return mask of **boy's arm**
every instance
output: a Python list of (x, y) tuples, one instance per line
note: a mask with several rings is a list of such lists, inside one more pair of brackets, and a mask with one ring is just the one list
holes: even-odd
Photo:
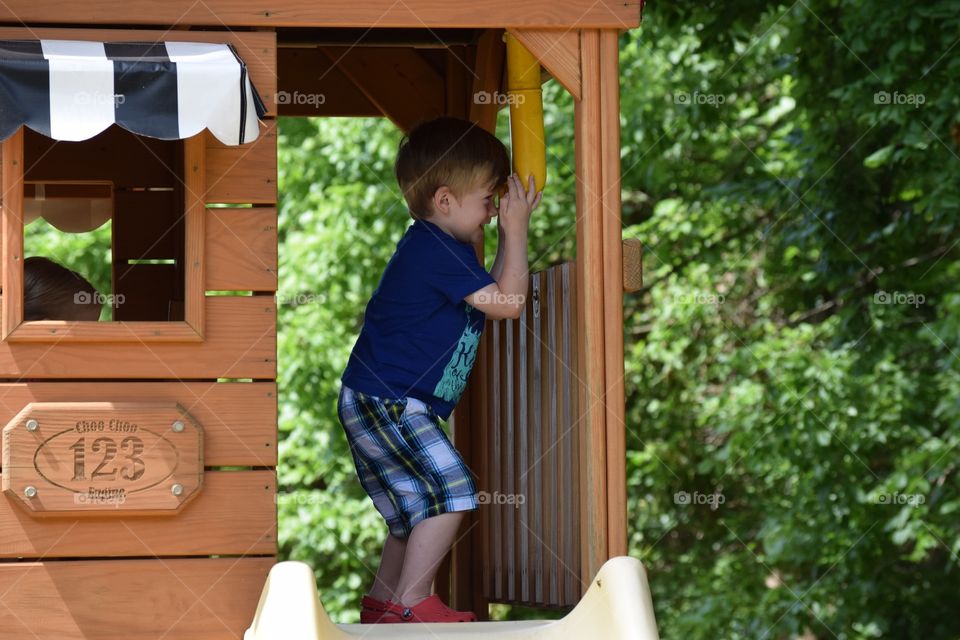
[(485, 313), (490, 319), (519, 318), (525, 303), (528, 287), (528, 258), (527, 253), (528, 245), (526, 229), (519, 233), (503, 233), (498, 244), (498, 253), (490, 273), (497, 283), (487, 286), (464, 298), (472, 306)]
[(501, 200), (500, 214), (498, 218), (498, 244), (497, 253), (490, 274), (496, 282), (466, 297), (466, 301), (492, 319), (519, 318), (526, 300), (528, 285), (528, 275), (527, 236), (530, 213), (539, 203), (543, 193), (536, 193), (532, 175), (529, 181), (529, 191), (525, 193), (518, 177), (514, 175), (508, 180), (509, 194)]

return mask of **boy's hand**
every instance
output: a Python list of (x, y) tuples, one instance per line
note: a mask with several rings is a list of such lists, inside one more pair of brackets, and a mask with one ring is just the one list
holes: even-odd
[(542, 192), (535, 192), (535, 185), (533, 175), (529, 176), (529, 188), (525, 192), (518, 175), (514, 173), (507, 178), (507, 191), (500, 199), (498, 211), (498, 226), (508, 233), (519, 233), (526, 234), (531, 213), (540, 203), (542, 196)]

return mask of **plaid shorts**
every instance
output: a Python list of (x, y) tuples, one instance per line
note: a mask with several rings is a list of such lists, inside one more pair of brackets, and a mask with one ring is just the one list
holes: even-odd
[(437, 414), (425, 403), (415, 398), (383, 398), (362, 393), (342, 385), (338, 403), (338, 414), (346, 435), (361, 484), (395, 537), (406, 538), (417, 523), (426, 518), (448, 512), (473, 510), (478, 506), (476, 487), (470, 471), (442, 428)]

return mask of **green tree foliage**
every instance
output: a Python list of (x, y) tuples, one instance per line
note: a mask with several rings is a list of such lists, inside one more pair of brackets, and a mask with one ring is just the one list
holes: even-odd
[(646, 289), (628, 302), (629, 478), (631, 549), (651, 567), (655, 601), (663, 631), (674, 637), (787, 638), (958, 637), (960, 622), (946, 611), (956, 604), (959, 542), (957, 507), (958, 336), (957, 323), (958, 120), (960, 63), (950, 50), (957, 42), (960, 2), (907, 5), (805, 0), (792, 4), (753, 2), (654, 5), (640, 34), (624, 42), (625, 221), (647, 249)]

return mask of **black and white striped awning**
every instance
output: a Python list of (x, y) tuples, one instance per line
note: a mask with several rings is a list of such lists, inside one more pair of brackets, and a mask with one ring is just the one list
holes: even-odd
[(22, 125), (56, 140), (73, 141), (90, 139), (114, 123), (138, 135), (170, 140), (191, 137), (206, 128), (223, 143), (232, 146), (257, 139), (260, 119), (265, 113), (264, 105), (248, 77), (246, 66), (230, 44), (183, 42), (106, 42), (38, 39), (34, 40), (0, 40), (0, 139), (6, 139)]

